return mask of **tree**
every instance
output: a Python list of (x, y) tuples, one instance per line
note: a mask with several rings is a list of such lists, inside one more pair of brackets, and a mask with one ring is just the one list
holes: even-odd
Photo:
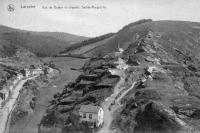
[(49, 67), (54, 68), (55, 68), (55, 63), (54, 65), (53, 61), (50, 61), (49, 63)]
[(43, 71), (44, 71), (44, 75), (47, 75), (48, 73), (48, 68), (46, 66)]
[(23, 68), (21, 71), (20, 69), (20, 74), (21, 72), (23, 76), (26, 76), (26, 72)]

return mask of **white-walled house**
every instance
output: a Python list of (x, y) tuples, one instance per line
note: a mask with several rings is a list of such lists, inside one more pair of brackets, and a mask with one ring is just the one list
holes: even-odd
[(81, 116), (80, 120), (81, 122), (85, 122), (89, 124), (91, 128), (92, 127), (98, 127), (103, 124), (103, 122), (104, 112), (102, 108), (98, 106), (88, 105), (82, 105), (80, 109), (79, 110), (79, 115)]
[(48, 73), (52, 73), (54, 69), (49, 67), (48, 68)]
[(13, 91), (14, 87), (13, 85), (10, 85), (9, 89), (11, 93)]
[(120, 51), (116, 52), (115, 53), (116, 58), (117, 57), (121, 57), (124, 51), (123, 49), (118, 46), (118, 50)]
[(43, 70), (40, 68), (35, 68), (37, 69), (33, 69), (32, 74), (33, 75), (39, 75), (43, 73)]
[(23, 69), (25, 70), (25, 76), (28, 77), (32, 74), (31, 73), (29, 69), (27, 68)]
[(23, 76), (22, 74), (18, 74), (17, 77), (18, 80), (20, 80), (24, 77)]
[(13, 81), (13, 84), (16, 85), (18, 83), (19, 79), (17, 78), (16, 77)]

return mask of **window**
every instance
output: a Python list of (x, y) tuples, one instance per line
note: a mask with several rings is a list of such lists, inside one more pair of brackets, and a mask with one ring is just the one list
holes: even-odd
[(83, 118), (86, 118), (86, 114), (84, 112), (83, 114)]
[(92, 114), (89, 114), (89, 119), (92, 119)]

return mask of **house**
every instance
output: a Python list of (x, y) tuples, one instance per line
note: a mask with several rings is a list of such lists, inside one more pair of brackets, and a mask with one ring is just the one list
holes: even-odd
[(12, 85), (9, 86), (9, 91), (12, 92), (14, 88), (14, 86)]
[(115, 64), (119, 64), (117, 66), (118, 69), (123, 69), (124, 70), (128, 68), (128, 66), (122, 58), (118, 58), (118, 61), (115, 62)]
[(23, 78), (23, 75), (19, 73), (17, 76), (17, 79), (20, 80)]
[(80, 109), (79, 108), (79, 113), (81, 117), (80, 120), (82, 123), (86, 123), (91, 127), (96, 128), (94, 127), (98, 127), (103, 124), (103, 122), (104, 112), (102, 108), (98, 106), (88, 105), (82, 105)]
[(52, 73), (54, 69), (50, 67), (48, 67), (48, 73)]
[(13, 83), (15, 86), (18, 82), (20, 80), (16, 77), (13, 77)]
[(11, 93), (14, 87), (13, 81), (11, 80), (7, 80), (7, 81), (4, 85), (3, 87), (10, 91)]
[(9, 95), (9, 91), (5, 88), (4, 88), (0, 90), (0, 107), (2, 107), (2, 103), (7, 99)]
[(43, 71), (43, 70), (39, 68), (34, 69), (32, 71), (32, 75), (37, 76), (35, 75), (39, 75), (44, 72)]
[(123, 49), (119, 47), (119, 44), (118, 46), (118, 50), (120, 51), (116, 52), (115, 53), (115, 57), (121, 57), (124, 51)]
[(27, 68), (23, 69), (25, 70), (25, 76), (27, 77), (31, 76), (31, 73), (29, 69)]
[(147, 70), (150, 74), (155, 73), (160, 73), (158, 72), (165, 73), (165, 71), (158, 67), (154, 66), (149, 66), (147, 69)]
[(151, 57), (149, 56), (148, 55), (145, 59), (146, 61), (151, 62), (155, 64), (159, 64), (160, 66), (160, 59)]

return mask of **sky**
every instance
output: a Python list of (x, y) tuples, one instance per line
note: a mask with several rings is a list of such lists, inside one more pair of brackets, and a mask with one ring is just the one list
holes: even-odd
[[(176, 20), (191, 21), (200, 22), (200, 0), (0, 0), (0, 24), (15, 28), (28, 30), (33, 31), (65, 32), (73, 34), (85, 36), (89, 37), (93, 37), (101, 35), (112, 32), (116, 32), (124, 26), (137, 20), (147, 18), (145, 19), (162, 20)], [(8, 11), (8, 5), (14, 5), (14, 11)], [(35, 6), (35, 8), (21, 8), (26, 6)], [(82, 8), (87, 6), (92, 7), (92, 8)], [(93, 8), (95, 7), (99, 7), (100, 9)], [(62, 7), (62, 9), (58, 9), (58, 7)], [(69, 7), (77, 7), (73, 9)], [(48, 8), (53, 7), (50, 9)]]

